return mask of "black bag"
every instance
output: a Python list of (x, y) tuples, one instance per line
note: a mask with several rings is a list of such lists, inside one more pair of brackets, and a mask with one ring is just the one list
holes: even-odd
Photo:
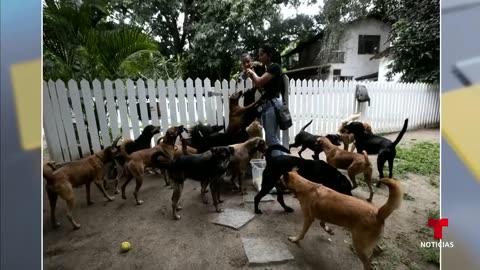
[(355, 95), (358, 102), (368, 102), (368, 106), (370, 106), (370, 98), (367, 89), (364, 85), (356, 85), (356, 88)]
[(270, 100), (271, 103), (274, 108), (278, 124), (281, 130), (286, 130), (292, 126), (293, 124), (291, 114), (287, 105), (285, 104), (279, 105), (281, 106), (276, 106), (274, 102)]

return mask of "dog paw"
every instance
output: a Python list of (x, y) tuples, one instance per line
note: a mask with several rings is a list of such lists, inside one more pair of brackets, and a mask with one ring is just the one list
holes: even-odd
[(224, 201), (225, 200), (218, 199), (218, 203), (223, 203)]
[(300, 241), (299, 237), (290, 236), (289, 238), (288, 236), (288, 240), (294, 243), (298, 243), (299, 239)]
[(79, 224), (75, 224), (74, 226), (73, 224), (73, 229), (76, 230), (80, 229), (81, 225)]
[(201, 201), (205, 204), (208, 204), (211, 203), (207, 200), (206, 200)]
[(177, 211), (181, 211), (183, 208), (181, 206), (177, 206), (176, 209)]
[(255, 210), (255, 214), (263, 214), (263, 212), (261, 210), (257, 209)]
[(89, 206), (94, 204), (94, 202), (92, 201), (88, 201), (90, 202), (87, 202), (88, 207)]
[(210, 191), (206, 189), (200, 192), (204, 193), (208, 193)]
[(118, 189), (116, 189), (114, 193), (115, 194), (120, 194), (120, 190)]
[(334, 235), (335, 234), (333, 230), (329, 228), (325, 230), (327, 231), (326, 232), (330, 234), (330, 235)]
[(142, 200), (138, 200), (137, 203), (137, 205), (141, 205), (145, 202)]
[(242, 195), (247, 195), (248, 193), (246, 191), (242, 191), (241, 194)]
[(55, 229), (57, 229), (62, 225), (58, 222), (56, 222), (52, 224), (52, 228)]
[(283, 210), (285, 210), (285, 212), (289, 213), (294, 212), (294, 209), (290, 208), (291, 207), (287, 207)]
[(372, 199), (370, 198), (366, 200), (367, 202), (372, 203)]
[(217, 211), (216, 212), (220, 213), (224, 212), (224, 209), (220, 208), (219, 208), (215, 210)]
[(179, 215), (174, 215), (174, 219), (176, 220), (180, 220), (181, 218), (181, 216)]
[(115, 200), (115, 197), (108, 197), (108, 201), (110, 201), (111, 202)]

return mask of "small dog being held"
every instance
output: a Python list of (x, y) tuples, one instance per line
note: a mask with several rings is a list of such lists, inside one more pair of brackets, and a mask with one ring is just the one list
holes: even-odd
[[(320, 136), (311, 134), (304, 130), (313, 122), (313, 119), (302, 128), (299, 133), (295, 136), (294, 143), (289, 145), (289, 149), (296, 147), (302, 146), (301, 150), (298, 153), (299, 157), (302, 158), (302, 152), (307, 149), (307, 148), (315, 152), (311, 157), (315, 160), (319, 160), (319, 155), (323, 150), (316, 142)], [(334, 144), (338, 146), (340, 145), (340, 136), (335, 134), (329, 134), (325, 136)]]
[(296, 197), (300, 203), (304, 218), (303, 223), (303, 228), (299, 235), (288, 237), (289, 241), (296, 243), (303, 239), (309, 228), (315, 219), (319, 219), (322, 227), (328, 233), (333, 235), (335, 233), (325, 224), (328, 223), (339, 225), (351, 231), (353, 246), (357, 255), (362, 262), (365, 270), (369, 270), (373, 269), (370, 258), (382, 237), (384, 229), (385, 221), (394, 211), (399, 208), (403, 199), (403, 193), (399, 183), (392, 179), (383, 179), (379, 181), (389, 187), (389, 196), (387, 201), (381, 208), (354, 197), (344, 195), (322, 185), (311, 182), (301, 176), (295, 171), (283, 175), (282, 180), (283, 184), (296, 195)]
[[(358, 153), (365, 151), (370, 155), (374, 155), (378, 154), (377, 159), (377, 166), (379, 174), (380, 179), (384, 177), (383, 170), (385, 164), (388, 160), (389, 172), (389, 178), (393, 178), (393, 166), (394, 160), (396, 156), (396, 145), (400, 142), (406, 131), (408, 126), (408, 117), (404, 122), (402, 129), (397, 137), (394, 142), (386, 138), (376, 135), (367, 135), (365, 127), (362, 123), (356, 122), (352, 122), (346, 125), (345, 128), (348, 132), (354, 135), (355, 139), (356, 148)], [(379, 183), (381, 182), (377, 183), (377, 187), (381, 184)]]
[[(137, 205), (143, 204), (144, 200), (139, 200), (138, 195), (140, 189), (143, 183), (143, 178), (146, 168), (163, 162), (166, 163), (173, 159), (176, 138), (181, 135), (184, 130), (183, 126), (179, 126), (177, 127), (170, 127), (167, 131), (165, 136), (162, 142), (154, 147), (153, 148), (145, 149), (128, 154), (125, 149), (125, 146), (129, 144), (129, 141), (124, 142), (121, 146), (121, 153), (126, 157), (126, 161), (124, 171), (122, 177), (124, 183), (121, 188), (122, 194), (122, 198), (126, 200), (125, 188), (134, 177), (136, 181), (136, 185), (134, 195)], [(160, 160), (156, 159), (160, 154), (163, 158)]]
[(185, 143), (182, 140), (184, 155), (170, 162), (166, 167), (172, 180), (173, 189), (174, 189), (172, 197), (172, 212), (174, 219), (178, 220), (182, 217), (176, 213), (183, 208), (178, 204), (182, 194), (184, 182), (187, 178), (201, 182), (201, 194), (203, 203), (207, 204), (209, 203), (205, 196), (207, 186), (210, 185), (211, 193), (214, 205), (217, 212), (221, 212), (224, 210), (219, 207), (219, 203), (223, 202), (220, 198), (220, 185), (223, 177), (226, 173), (230, 161), (230, 157), (234, 154), (234, 148), (228, 146), (212, 147), (209, 151), (199, 154), (193, 155), (189, 155), (186, 151)]
[[(351, 143), (352, 145), (351, 151), (352, 153), (355, 149), (355, 139), (353, 134), (349, 134), (345, 128), (346, 125), (351, 122), (360, 118), (361, 114), (361, 112), (358, 113), (350, 116), (342, 121), (341, 124), (338, 129), (338, 133), (340, 134), (340, 140), (342, 141), (344, 148), (344, 150), (348, 151), (348, 147)], [(371, 126), (368, 123), (364, 122), (360, 122), (364, 125), (365, 129), (365, 133), (368, 135), (373, 135)]]
[(80, 224), (75, 221), (72, 213), (75, 199), (73, 188), (76, 188), (82, 185), (86, 185), (87, 205), (93, 204), (90, 193), (90, 186), (93, 181), (108, 201), (113, 201), (115, 198), (108, 195), (103, 185), (103, 181), (105, 172), (105, 164), (112, 162), (118, 150), (113, 146), (108, 146), (103, 150), (83, 159), (66, 163), (59, 167), (55, 166), (55, 162), (44, 162), (43, 169), (43, 176), (46, 180), (46, 190), (50, 204), (51, 216), (50, 220), (53, 228), (56, 228), (61, 225), (57, 222), (55, 213), (58, 196), (65, 200), (67, 204), (67, 216), (74, 229), (80, 229)]
[[(234, 149), (234, 154), (230, 157), (230, 161), (228, 169), (231, 175), (231, 181), (235, 188), (240, 189), (242, 195), (247, 194), (244, 190), (242, 185), (244, 177), (249, 165), (249, 163), (253, 156), (258, 152), (265, 153), (267, 147), (265, 141), (261, 138), (255, 137), (250, 139), (243, 143), (231, 145)], [(235, 178), (237, 178), (239, 183), (239, 187), (235, 183)]]
[(259, 204), (262, 198), (270, 192), (275, 186), (277, 191), (277, 200), (286, 212), (291, 212), (294, 210), (285, 204), (283, 197), (282, 186), (279, 180), (282, 174), (290, 171), (295, 167), (299, 167), (299, 173), (304, 177), (314, 182), (323, 184), (341, 193), (352, 196), (351, 191), (352, 187), (351, 183), (346, 176), (323, 160), (308, 160), (289, 155), (284, 155), (272, 156), (272, 152), (275, 150), (279, 150), (286, 153), (290, 153), (290, 151), (281, 145), (272, 145), (267, 150), (265, 154), (266, 160), (266, 166), (263, 172), (262, 179), (261, 189), (255, 197), (254, 200), (254, 210), (256, 214), (262, 214), (262, 212), (259, 208)]
[(362, 154), (351, 152), (341, 149), (334, 145), (325, 137), (318, 137), (317, 142), (324, 150), (326, 157), (327, 163), (338, 169), (344, 169), (348, 171), (348, 175), (352, 183), (352, 189), (355, 189), (358, 185), (355, 179), (356, 174), (364, 173), (364, 180), (367, 184), (370, 191), (370, 195), (367, 201), (371, 202), (373, 197), (372, 180), (371, 182), (372, 172), (372, 167), (368, 158), (366, 151), (363, 151)]

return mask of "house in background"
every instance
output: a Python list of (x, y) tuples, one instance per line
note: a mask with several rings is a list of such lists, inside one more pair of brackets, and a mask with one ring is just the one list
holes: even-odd
[(293, 79), (300, 79), (343, 80), (354, 80), (358, 81), (369, 80), (377, 81), (386, 79), (385, 75), (388, 71), (387, 66), (390, 61), (387, 54), (381, 55), (378, 53), (386, 51), (389, 46), (388, 37), (391, 27), (374, 16), (369, 16), (346, 24), (344, 33), (338, 45), (338, 50), (329, 52), (329, 56), (323, 63), (319, 63), (318, 59), (318, 55), (321, 51), (324, 34), (321, 32), (308, 41), (300, 43), (296, 48), (283, 55), (283, 62), (287, 70), (286, 75)]

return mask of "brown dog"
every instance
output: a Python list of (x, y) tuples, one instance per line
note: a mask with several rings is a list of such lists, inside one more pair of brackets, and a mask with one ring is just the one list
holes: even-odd
[(112, 146), (108, 146), (107, 148), (86, 158), (66, 163), (59, 167), (56, 166), (54, 162), (44, 162), (43, 171), (43, 175), (46, 180), (46, 190), (50, 204), (51, 210), (51, 222), (54, 229), (60, 225), (56, 220), (55, 210), (58, 196), (64, 199), (67, 204), (67, 217), (74, 228), (79, 230), (80, 226), (74, 219), (72, 212), (74, 205), (75, 198), (73, 189), (82, 185), (86, 185), (86, 189), (87, 205), (93, 204), (90, 194), (90, 186), (93, 181), (98, 188), (109, 201), (113, 201), (114, 197), (109, 196), (106, 192), (103, 185), (103, 180), (105, 173), (105, 164), (113, 161), (114, 157), (117, 153), (117, 149)]
[(124, 145), (128, 144), (128, 140), (121, 145), (121, 152), (126, 158), (123, 176), (124, 182), (121, 188), (122, 194), (122, 198), (126, 200), (125, 188), (134, 177), (136, 181), (136, 185), (134, 195), (137, 205), (142, 205), (144, 201), (138, 199), (138, 193), (143, 183), (143, 177), (145, 172), (145, 168), (157, 166), (157, 164), (166, 163), (173, 160), (176, 139), (184, 130), (183, 126), (176, 127), (170, 127), (167, 131), (165, 136), (161, 143), (150, 149), (145, 149), (134, 152), (129, 155), (124, 149)]
[(368, 198), (367, 201), (371, 202), (373, 197), (373, 192), (371, 180), (372, 172), (372, 167), (367, 155), (366, 151), (363, 151), (363, 154), (353, 152), (349, 152), (338, 147), (332, 144), (328, 138), (324, 137), (318, 137), (317, 142), (323, 149), (325, 153), (327, 163), (338, 169), (344, 169), (348, 171), (348, 175), (352, 183), (352, 189), (355, 189), (358, 185), (354, 177), (363, 172), (365, 180), (369, 188), (370, 192), (369, 200)]
[[(247, 125), (246, 131), (248, 135), (249, 139), (257, 137), (262, 138), (264, 138), (263, 127), (260, 122), (258, 118), (256, 118), (248, 127)], [(257, 151), (253, 156), (252, 159), (261, 159), (263, 155), (263, 154)]]
[[(262, 138), (256, 137), (251, 139), (250, 139), (243, 143), (231, 145), (234, 149), (234, 154), (230, 157), (230, 161), (228, 169), (231, 175), (231, 179), (232, 183), (235, 187), (240, 189), (242, 195), (246, 194), (243, 188), (242, 182), (246, 171), (247, 171), (249, 163), (253, 156), (258, 152), (265, 153), (267, 147), (265, 142)], [(235, 178), (237, 178), (239, 183), (239, 188), (235, 183)]]
[(325, 223), (329, 223), (344, 227), (350, 230), (352, 237), (353, 246), (357, 255), (362, 262), (365, 270), (369, 270), (373, 269), (370, 261), (370, 258), (382, 237), (384, 229), (385, 220), (389, 217), (394, 210), (400, 207), (403, 197), (403, 193), (399, 183), (395, 180), (391, 179), (383, 179), (379, 181), (388, 186), (389, 190), (389, 197), (386, 203), (379, 208), (355, 197), (344, 195), (322, 185), (314, 183), (302, 177), (296, 171), (285, 174), (281, 179), (284, 185), (295, 194), (300, 203), (304, 218), (303, 227), (301, 233), (297, 236), (292, 236), (288, 238), (291, 242), (296, 243), (304, 238), (309, 228), (315, 219), (319, 219), (321, 227), (328, 233), (334, 235), (333, 231)]
[[(353, 134), (349, 134), (345, 127), (348, 123), (357, 119), (361, 117), (361, 112), (350, 116), (342, 121), (338, 129), (338, 133), (340, 134), (340, 140), (342, 141), (344, 148), (344, 150), (348, 151), (348, 147), (351, 143), (352, 145), (351, 151), (352, 153), (355, 149), (355, 139)], [(372, 130), (371, 126), (367, 123), (366, 122), (362, 122), (365, 128), (365, 132), (367, 135), (372, 134)]]
[(229, 123), (227, 128), (226, 133), (232, 136), (237, 136), (241, 135), (242, 127), (249, 125), (251, 123), (243, 123), (245, 113), (256, 108), (260, 101), (259, 100), (245, 107), (239, 106), (239, 101), (244, 91), (239, 91), (232, 94), (229, 98)]

